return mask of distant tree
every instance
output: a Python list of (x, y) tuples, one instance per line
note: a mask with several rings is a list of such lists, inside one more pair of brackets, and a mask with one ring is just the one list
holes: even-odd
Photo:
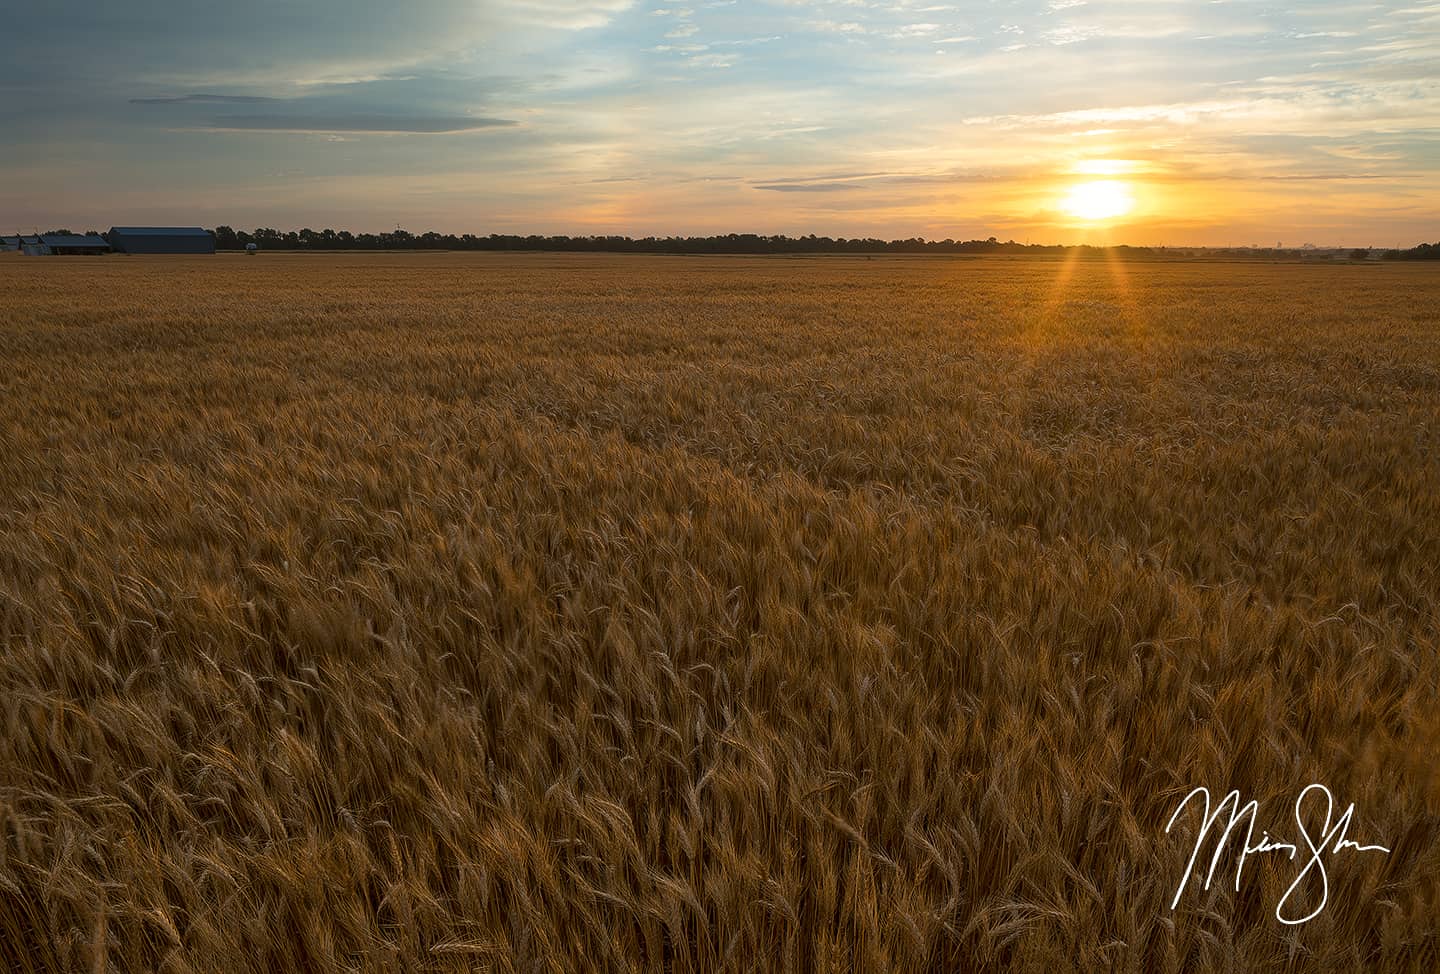
[(215, 228), (213, 232), (217, 250), (236, 250), (243, 249), (243, 245), (233, 228), (226, 226), (220, 226)]
[(1371, 252), (1365, 248), (1358, 248), (1353, 250), (1350, 255), (1351, 259), (1359, 261), (1364, 260), (1368, 260)]
[(1405, 250), (1393, 250), (1386, 253), (1386, 259), (1410, 260), (1429, 260), (1440, 259), (1440, 241), (1434, 244), (1422, 243), (1416, 247)]

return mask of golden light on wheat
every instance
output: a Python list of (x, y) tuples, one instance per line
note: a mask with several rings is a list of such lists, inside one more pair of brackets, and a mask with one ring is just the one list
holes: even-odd
[[(390, 255), (0, 262), (0, 801), (0, 966), (9, 970), (918, 971), (1012, 968), (1153, 970), (1433, 968), (1440, 901), (1440, 709), (1440, 440), (1440, 284), (1427, 267), (1129, 263), (1043, 260), (905, 261)], [(1332, 906), (1303, 931), (1278, 928), (1268, 911), (1287, 875), (1267, 865), (1168, 909), (1183, 847), (1163, 826), (1178, 797), (1202, 783), (1282, 807), (1317, 776), (1364, 810), (1364, 832), (1397, 852), (1333, 876)]]

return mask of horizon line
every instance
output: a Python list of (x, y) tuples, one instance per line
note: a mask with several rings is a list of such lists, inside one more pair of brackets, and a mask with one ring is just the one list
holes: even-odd
[[(504, 239), (545, 241), (612, 242), (619, 244), (641, 244), (649, 242), (678, 244), (728, 240), (738, 238), (760, 242), (805, 244), (811, 242), (829, 242), (846, 245), (921, 246), (933, 247), (966, 246), (1014, 247), (1032, 249), (1084, 249), (1103, 250), (1122, 249), (1156, 251), (1176, 250), (1297, 252), (1355, 250), (1378, 251), (1403, 251), (1431, 245), (1425, 238), (1408, 245), (1365, 245), (1307, 242), (1297, 245), (1176, 243), (1065, 243), (1007, 239), (1001, 240), (996, 236), (960, 238), (905, 237), (853, 236), (810, 233), (799, 235), (745, 231), (693, 234), (678, 233), (634, 235), (630, 233), (566, 233), (442, 231), (435, 230), (413, 231), (400, 227), (383, 231), (303, 227), (282, 230), (272, 227), (238, 228), (225, 223), (205, 228), (213, 236), (223, 229), (252, 238), (273, 234), (283, 239), (309, 231), (312, 235), (349, 234), (352, 241), (365, 238), (384, 239), (424, 239), (430, 236), (477, 241)], [(73, 231), (31, 229), (29, 234)], [(27, 233), (21, 229), (9, 234), (0, 227), (0, 237)], [(105, 230), (88, 231), (104, 235)]]

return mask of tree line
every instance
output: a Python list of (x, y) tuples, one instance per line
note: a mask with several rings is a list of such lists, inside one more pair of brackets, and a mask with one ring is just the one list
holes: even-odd
[(1440, 260), (1440, 240), (1433, 244), (1422, 243), (1416, 247), (1405, 250), (1391, 250), (1386, 252), (1385, 257), (1395, 259)]
[[(222, 226), (214, 230), (218, 250), (242, 250), (252, 243), (269, 250), (512, 250), (700, 254), (713, 253), (740, 254), (809, 253), (985, 253), (1060, 252), (1068, 249), (1057, 245), (1029, 245), (990, 237), (986, 240), (953, 240), (845, 238), (812, 235), (795, 237), (781, 235), (731, 234), (697, 237), (635, 237), (616, 235), (548, 235), (411, 233), (402, 229), (380, 233), (304, 229), (286, 232), (262, 228), (249, 233)], [(1123, 248), (1148, 253), (1151, 248)], [(1081, 248), (1101, 253), (1102, 248)]]
[[(1292, 257), (1298, 252), (1264, 248), (1179, 248), (1118, 246), (1111, 248), (1018, 243), (1014, 240), (1000, 241), (995, 237), (969, 240), (911, 238), (892, 240), (841, 237), (734, 234), (694, 237), (633, 237), (617, 235), (547, 235), (411, 233), (402, 229), (380, 233), (304, 229), (284, 232), (266, 227), (249, 232), (221, 225), (213, 230), (218, 250), (243, 250), (252, 243), (265, 250), (375, 250), (552, 251), (688, 254), (1034, 254), (1078, 252), (1095, 256), (1114, 251), (1129, 256), (1161, 256), (1169, 254), (1258, 257)], [(1390, 250), (1375, 255), (1389, 259), (1440, 259), (1440, 242), (1404, 250)], [(1369, 259), (1370, 250), (1350, 251), (1352, 259)]]

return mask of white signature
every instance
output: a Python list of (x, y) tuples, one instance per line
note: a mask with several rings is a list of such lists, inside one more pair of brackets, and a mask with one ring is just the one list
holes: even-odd
[[(1332, 825), (1331, 820), (1336, 805), (1330, 790), (1322, 784), (1312, 783), (1299, 793), (1294, 806), (1295, 819), (1309, 859), (1276, 905), (1275, 916), (1283, 924), (1302, 924), (1314, 918), (1325, 908), (1330, 893), (1323, 856), (1344, 851), (1389, 853), (1390, 849), (1379, 845), (1361, 845), (1347, 838), (1355, 807), (1353, 801)], [(1235, 887), (1238, 892), (1247, 855), (1283, 852), (1293, 861), (1299, 853), (1299, 845), (1272, 840), (1265, 831), (1258, 842), (1253, 841), (1258, 802), (1254, 799), (1241, 806), (1239, 790), (1230, 791), (1212, 813), (1210, 791), (1204, 787), (1197, 787), (1185, 796), (1176, 808), (1166, 828), (1168, 835), (1182, 812), (1197, 796), (1203, 798), (1203, 820), (1190, 858), (1171, 904), (1172, 910), (1176, 907), (1192, 875), (1203, 844), (1221, 814), (1229, 808), (1229, 820), (1215, 848), (1203, 887), (1209, 889), (1231, 834), (1243, 819), (1248, 819), (1235, 873)], [(1287, 916), (1285, 906), (1312, 870), (1317, 870), (1322, 891), (1319, 903), (1310, 913), (1298, 918)], [(1307, 829), (1301, 810), (1312, 791), (1323, 795), (1325, 813), (1318, 840)]]

